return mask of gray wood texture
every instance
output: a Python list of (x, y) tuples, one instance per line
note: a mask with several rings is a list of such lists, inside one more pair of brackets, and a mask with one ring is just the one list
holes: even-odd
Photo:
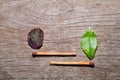
[[(120, 0), (0, 0), (0, 80), (120, 80)], [(98, 48), (94, 60), (95, 64), (94, 68), (85, 67), (67, 66), (50, 66), (48, 61), (89, 61), (85, 54), (83, 52), (79, 43), (83, 34), (87, 29), (88, 27), (92, 27), (97, 36), (98, 40)], [(41, 28), (44, 31), (45, 35), (44, 43), (42, 48), (37, 51), (45, 51), (68, 52), (73, 52), (77, 53), (77, 57), (39, 57), (33, 58), (31, 55), (33, 50), (28, 46), (27, 41), (27, 35), (30, 30), (37, 27)]]

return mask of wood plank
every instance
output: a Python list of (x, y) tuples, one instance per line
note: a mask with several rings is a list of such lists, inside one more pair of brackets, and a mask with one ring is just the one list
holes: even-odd
[[(120, 0), (50, 0), (13, 0), (0, 0), (0, 80), (56, 80), (120, 80), (120, 65), (119, 60), (120, 62), (120, 28)], [(92, 27), (97, 36), (98, 40), (98, 46), (94, 60), (95, 64), (94, 68), (85, 67), (71, 66), (72, 67), (66, 66), (50, 66), (48, 61), (90, 61), (83, 52), (80, 45), (80, 41), (84, 32), (86, 31), (88, 27)], [(34, 58), (31, 56), (33, 51), (28, 45), (27, 40), (27, 35), (30, 30), (37, 27), (41, 28), (44, 31), (45, 35), (44, 43), (42, 48), (38, 51), (46, 52), (50, 51), (61, 52), (73, 52), (77, 53), (77, 57), (36, 57)]]

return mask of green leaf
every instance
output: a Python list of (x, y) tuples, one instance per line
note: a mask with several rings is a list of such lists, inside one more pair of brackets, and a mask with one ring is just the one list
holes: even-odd
[(89, 59), (92, 60), (94, 57), (97, 47), (97, 36), (96, 35), (90, 27), (89, 27), (87, 31), (86, 31), (82, 37), (80, 44), (81, 44), (82, 49)]

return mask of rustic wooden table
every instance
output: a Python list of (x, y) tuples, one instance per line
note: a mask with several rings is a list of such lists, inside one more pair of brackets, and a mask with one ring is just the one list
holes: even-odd
[[(0, 0), (0, 80), (120, 80), (120, 0)], [(97, 36), (98, 40), (98, 48), (94, 60), (95, 64), (94, 68), (87, 67), (65, 66), (50, 66), (48, 61), (89, 61), (85, 54), (83, 52), (79, 43), (81, 38), (81, 37), (88, 27), (92, 27)], [(44, 31), (45, 35), (44, 46), (38, 51), (45, 51), (68, 52), (73, 52), (77, 53), (77, 57), (38, 57), (34, 58), (31, 56), (32, 50), (27, 43), (27, 35), (30, 30), (37, 27), (41, 28)]]

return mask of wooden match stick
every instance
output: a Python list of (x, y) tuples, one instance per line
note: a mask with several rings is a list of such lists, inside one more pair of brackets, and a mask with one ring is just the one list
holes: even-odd
[(38, 56), (76, 56), (76, 53), (68, 52), (61, 52), (63, 53), (57, 52), (33, 52), (32, 55), (33, 57)]
[(94, 62), (60, 62), (52, 61), (48, 64), (52, 65), (56, 65), (67, 66), (89, 66), (94, 67)]

